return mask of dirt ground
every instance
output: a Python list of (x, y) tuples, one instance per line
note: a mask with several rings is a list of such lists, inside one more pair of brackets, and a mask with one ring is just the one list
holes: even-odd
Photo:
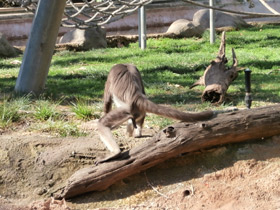
[[(51, 195), (58, 191), (66, 182), (69, 177), (78, 169), (94, 164), (95, 158), (103, 155), (106, 151), (93, 130), (87, 137), (68, 137), (64, 138), (52, 136), (46, 133), (32, 132), (27, 132), (23, 125), (13, 131), (3, 132), (0, 137), (0, 210), (48, 210), (125, 209), (190, 209), (194, 210), (207, 209), (222, 209), (271, 210), (280, 209), (280, 136), (275, 136), (268, 139), (261, 139), (243, 143), (221, 146), (202, 151), (178, 156), (152, 168), (118, 182), (103, 192), (92, 192), (66, 201), (55, 200)], [(125, 150), (143, 143), (146, 138), (138, 139), (124, 137), (124, 127), (120, 127), (114, 134), (121, 146)], [(156, 129), (145, 127), (143, 134), (150, 136), (155, 133)], [(83, 153), (92, 154), (93, 159), (85, 158), (78, 155)], [(92, 125), (90, 122), (82, 126), (86, 129), (90, 129)]]

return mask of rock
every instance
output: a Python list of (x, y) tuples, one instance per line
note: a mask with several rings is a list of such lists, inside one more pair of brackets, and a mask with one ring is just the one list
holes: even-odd
[(104, 28), (98, 27), (96, 28), (89, 28), (84, 30), (80, 29), (76, 29), (72, 31), (68, 32), (59, 40), (59, 44), (66, 44), (70, 50), (81, 50), (85, 51), (87, 50), (101, 48), (105, 48), (107, 47), (106, 36), (106, 32)]
[(14, 60), (9, 63), (15, 65), (19, 65), (23, 62), (19, 60)]
[(169, 34), (173, 34), (177, 37), (192, 37), (194, 36), (201, 37), (204, 31), (204, 28), (197, 24), (195, 24), (191, 21), (184, 19), (181, 19), (177, 20), (171, 24), (166, 33)]
[(42, 195), (46, 193), (48, 191), (44, 188), (37, 188), (34, 190), (34, 194), (38, 195)]
[[(190, 21), (185, 19), (181, 19), (177, 20), (171, 24), (166, 33), (168, 35), (173, 35), (176, 37), (192, 37), (194, 36), (201, 37), (204, 32), (208, 27), (209, 29), (209, 9), (201, 9), (195, 13), (193, 17), (193, 21)], [(238, 28), (251, 26), (245, 22), (241, 17), (234, 15), (222, 12), (216, 11), (215, 20), (215, 28), (228, 27)]]
[(11, 45), (10, 44), (7, 40), (4, 34), (0, 33), (0, 57), (16, 57), (20, 52), (21, 51), (15, 48)]
[[(215, 28), (224, 27), (228, 26), (231, 27), (239, 28), (243, 27), (247, 27), (249, 26), (241, 17), (231, 14), (218, 11), (215, 11)], [(202, 26), (205, 29), (209, 28), (209, 9), (201, 9), (194, 14), (193, 19), (193, 24)]]

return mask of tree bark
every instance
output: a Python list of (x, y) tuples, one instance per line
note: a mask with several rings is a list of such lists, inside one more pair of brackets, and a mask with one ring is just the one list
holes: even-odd
[(274, 106), (264, 107), (248, 110), (244, 110), (219, 114), (211, 120), (193, 124), (185, 123), (179, 123), (169, 126), (161, 131), (155, 136), (140, 146), (124, 153), (119, 159), (109, 162), (104, 163), (79, 170), (72, 175), (64, 188), (57, 197), (70, 198), (91, 191), (100, 191), (104, 190), (119, 180), (147, 169), (166, 160), (177, 156), (183, 153), (196, 151), (204, 148), (208, 148), (213, 146), (255, 139), (260, 139), (280, 134), (280, 105)]

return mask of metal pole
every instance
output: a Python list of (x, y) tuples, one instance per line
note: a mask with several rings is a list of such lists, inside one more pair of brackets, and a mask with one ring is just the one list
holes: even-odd
[(138, 12), (138, 39), (139, 47), (141, 47), (141, 12), (139, 7)]
[(145, 6), (142, 6), (140, 9), (140, 30), (141, 34), (140, 38), (141, 36), (140, 40), (141, 38), (140, 45), (141, 49), (144, 50), (146, 47), (146, 15)]
[(252, 103), (251, 88), (251, 70), (248, 68), (244, 70), (245, 74), (245, 93), (246, 91), (245, 96), (245, 104), (248, 109), (250, 109)]
[[(209, 17), (210, 23), (210, 44), (214, 44), (215, 42), (215, 11), (213, 9), (209, 9), (210, 19)], [(209, 0), (209, 6), (214, 6), (214, 1), (216, 0)]]
[(40, 0), (33, 21), (32, 26), (27, 45), (23, 58), (23, 60), (18, 77), (16, 82), (15, 91), (21, 94), (34, 93), (32, 94), (39, 95), (43, 91), (48, 73), (57, 37), (63, 14), (64, 9), (66, 4), (66, 0)]

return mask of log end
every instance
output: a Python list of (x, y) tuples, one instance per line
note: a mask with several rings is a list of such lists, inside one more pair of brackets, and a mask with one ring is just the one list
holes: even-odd
[(224, 100), (224, 96), (225, 94), (223, 90), (222, 92), (222, 88), (221, 85), (213, 84), (215, 85), (211, 85), (207, 86), (203, 93), (201, 97), (202, 102), (209, 102), (213, 104), (219, 104), (223, 102)]

